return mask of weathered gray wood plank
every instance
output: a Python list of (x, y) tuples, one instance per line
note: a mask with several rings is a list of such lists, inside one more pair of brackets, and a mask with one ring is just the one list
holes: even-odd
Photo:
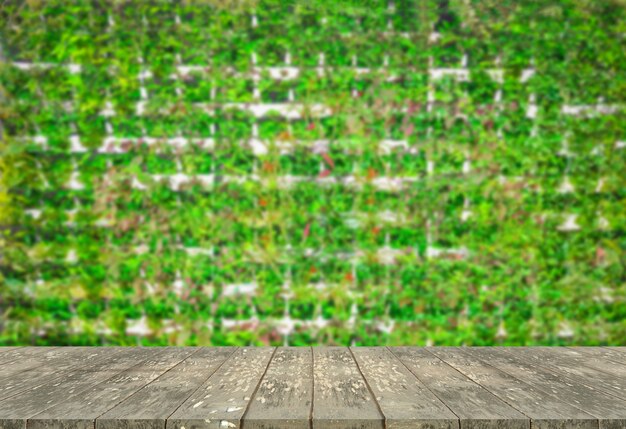
[(459, 418), (424, 385), (387, 349), (382, 347), (352, 347), (350, 348), (361, 371), (375, 396), (385, 418), (386, 424), (386, 429), (409, 429), (419, 427), (457, 429), (459, 424)]
[(8, 347), (0, 352), (0, 365), (4, 365), (26, 361), (32, 357), (46, 352), (54, 349), (58, 349), (58, 347), (18, 347), (12, 348)]
[(43, 350), (39, 350), (29, 347), (20, 352), (16, 352), (19, 359), (14, 359), (4, 365), (0, 366), (0, 382), (7, 376), (12, 377), (17, 373), (39, 368), (58, 368), (57, 362), (62, 361), (68, 356), (72, 356), (75, 352), (81, 348), (65, 347), (47, 347)]
[(314, 400), (313, 411), (313, 429), (330, 429), (359, 428), (365, 429), (376, 428), (384, 428), (384, 418), (359, 369), (349, 349), (345, 347), (313, 347)]
[(0, 402), (0, 429), (21, 429), (26, 427), (27, 419), (62, 402), (71, 401), (78, 397), (91, 387), (104, 381), (120, 372), (138, 364), (154, 355), (155, 351), (145, 347), (135, 348), (124, 348), (120, 347), (117, 353), (113, 353), (86, 369), (71, 371), (56, 381), (30, 389), (10, 398)]
[(626, 354), (625, 354), (614, 348), (596, 347), (568, 347), (569, 349), (577, 351), (577, 352), (589, 355), (601, 360), (606, 360), (618, 363), (626, 366)]
[(140, 428), (163, 429), (166, 423), (166, 419), (204, 382), (217, 370), (237, 348), (231, 347), (214, 347), (201, 349), (175, 367), (160, 376), (151, 383), (142, 388), (122, 402), (97, 418), (96, 423), (96, 429), (131, 429)]
[(582, 384), (575, 384), (562, 375), (546, 369), (539, 365), (528, 361), (496, 347), (483, 347), (479, 348), (468, 348), (467, 352), (479, 359), (483, 360), (520, 380), (532, 385), (536, 388), (556, 396), (560, 399), (598, 418), (600, 429), (614, 429), (626, 427), (626, 402)]
[(42, 348), (21, 347), (9, 350), (0, 348), (0, 429), (202, 429), (206, 428), (283, 429), (328, 429), (351, 428), (372, 429), (499, 428), (528, 429), (531, 423), (535, 429), (626, 429), (626, 349), (604, 348), (453, 348), (378, 347), (250, 348), (104, 348), (76, 347)]
[(611, 349), (615, 351), (626, 353), (626, 346), (601, 346), (604, 348)]
[(242, 417), (276, 349), (272, 347), (245, 347), (239, 349), (194, 393), (167, 419), (166, 429), (185, 429), (212, 428), (219, 429), (240, 427)]
[(568, 428), (591, 429), (598, 429), (598, 420), (594, 416), (560, 400), (558, 396), (549, 394), (536, 388), (531, 384), (525, 383), (510, 375), (467, 353), (466, 348), (439, 347), (426, 349), (502, 400), (513, 405), (520, 411), (531, 418), (533, 428), (546, 429), (563, 429)]
[(167, 347), (160, 350), (155, 350), (153, 355), (139, 365), (122, 372), (93, 387), (79, 397), (63, 402), (40, 413), (28, 419), (27, 428), (40, 429), (48, 428), (63, 429), (93, 429), (95, 419), (164, 373), (177, 365), (193, 353), (197, 352), (198, 348), (185, 348)]
[[(0, 370), (3, 375), (0, 379), (0, 400), (14, 396), (26, 390), (52, 382), (62, 377), (66, 372), (83, 368), (88, 368), (114, 353), (122, 352), (102, 347), (98, 348), (86, 347), (62, 347), (47, 351), (42, 355), (38, 355), (28, 360), (36, 366), (28, 364), (22, 365), (3, 365)], [(11, 372), (9, 368), (15, 368), (16, 372)]]
[(256, 393), (251, 399), (248, 409), (243, 418), (243, 426), (247, 429), (263, 429), (267, 428), (280, 429), (309, 429), (312, 406), (313, 388), (313, 359), (311, 347), (279, 347), (271, 361)]
[(502, 349), (530, 362), (541, 365), (547, 369), (551, 369), (566, 377), (574, 382), (586, 385), (616, 396), (622, 399), (626, 399), (626, 366), (606, 360), (597, 359), (567, 348), (535, 347), (517, 347)]
[(422, 348), (406, 347), (388, 347), (406, 366), (409, 370), (449, 407), (460, 418), (460, 428), (530, 429), (530, 423), (529, 418), (468, 378), (455, 369)]

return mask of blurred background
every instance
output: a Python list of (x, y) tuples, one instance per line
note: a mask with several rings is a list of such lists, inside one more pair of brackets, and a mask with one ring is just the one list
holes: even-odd
[(626, 136), (626, 2), (622, 0), (372, 0), (50, 1), (1, 1), (0, 21), (0, 345), (626, 345)]

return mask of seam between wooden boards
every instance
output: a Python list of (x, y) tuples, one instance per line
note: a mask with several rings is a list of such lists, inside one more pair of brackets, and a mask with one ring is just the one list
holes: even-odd
[(126, 397), (108, 409), (98, 416), (93, 419), (93, 429), (96, 429), (96, 421), (103, 415), (123, 402), (127, 400), (142, 390), (147, 386), (153, 383), (165, 374), (178, 366), (186, 360), (192, 356), (200, 351), (199, 347), (198, 349), (189, 354), (189, 355), (174, 365), (163, 372), (158, 376), (138, 389), (130, 395)]
[[(53, 371), (51, 375), (58, 374), (45, 384), (52, 383), (57, 381), (61, 378), (69, 371), (78, 371), (84, 368), (87, 368), (92, 365), (108, 358), (112, 356), (115, 356), (124, 352), (123, 350), (119, 350), (114, 352), (108, 356), (104, 356), (89, 364), (76, 367), (77, 368), (70, 368), (57, 371)], [(7, 400), (24, 393), (29, 391), (36, 387), (42, 386), (40, 385), (14, 392), (14, 394), (6, 397), (0, 400), (0, 402)], [(32, 370), (36, 368), (32, 368), (22, 371), (20, 371), (13, 375), (18, 375)], [(56, 348), (64, 348), (62, 347), (53, 347)]]
[(424, 387), (426, 389), (442, 403), (452, 414), (456, 416), (458, 429), (461, 429), (460, 422), (460, 417), (449, 407), (447, 403), (428, 387), (428, 385), (421, 380), (393, 351), (390, 347), (386, 346), (386, 349), (408, 370)]
[(460, 370), (453, 366), (443, 359), (431, 352), (425, 348), (424, 350), (435, 358), (439, 360), (446, 365), (454, 370), (470, 381), (486, 391), (493, 396), (498, 399), (505, 403), (510, 407), (518, 412), (528, 418), (529, 423), (529, 427), (532, 428), (532, 418), (522, 411), (518, 409), (502, 398), (489, 390), (487, 387), (483, 386), (472, 379), (465, 374)]
[(367, 388), (371, 395), (373, 400), (376, 405), (379, 412), (383, 419), (383, 425), (384, 429), (387, 429), (386, 417), (382, 410), (382, 409), (377, 399), (366, 378), (361, 370), (359, 365), (350, 346), (348, 349), (359, 372), (364, 381)]
[(223, 362), (218, 365), (198, 386), (195, 390), (188, 395), (164, 420), (164, 429), (166, 429), (169, 418), (194, 394), (204, 385), (208, 379), (212, 376), (240, 349), (240, 347), (233, 347), (234, 349), (226, 358)]
[(250, 399), (246, 405), (246, 407), (240, 419), (240, 429), (244, 429), (245, 421), (245, 417), (249, 410), (251, 404), (256, 395), (259, 388), (276, 353), (279, 347), (274, 347), (272, 354), (269, 359), (265, 369), (258, 382), (254, 390), (250, 396)]
[[(542, 365), (541, 368), (555, 375), (562, 377), (570, 382), (580, 384), (597, 391), (605, 395), (610, 396), (623, 401), (626, 400), (626, 398), (615, 393), (589, 384), (585, 382), (586, 377), (578, 376), (570, 374), (565, 371), (558, 371), (550, 367), (550, 365)], [(536, 363), (522, 356), (516, 354), (504, 347), (497, 349), (502, 350), (506, 353), (514, 356), (529, 365), (535, 365)], [(615, 374), (611, 374), (594, 368), (592, 368), (607, 375), (615, 377)]]
[[(575, 404), (559, 397), (550, 392), (543, 389), (537, 386), (533, 385), (534, 388), (540, 391), (549, 396), (555, 397), (559, 400), (579, 410), (584, 413), (588, 414), (595, 418), (598, 425), (598, 429), (600, 429), (600, 420), (602, 419), (591, 412), (580, 408)], [(528, 385), (529, 383), (522, 380), (518, 378), (512, 373), (502, 368), (492, 365), (481, 357), (472, 355), (471, 357), (476, 359), (485, 365), (489, 366), (506, 374), (519, 381), (520, 382)]]
[[(78, 393), (86, 392), (90, 389), (103, 383), (104, 383), (110, 379), (115, 377), (139, 365), (151, 358), (147, 357), (149, 358), (144, 359), (137, 363), (128, 367), (121, 369), (113, 374), (108, 378), (87, 387)], [(28, 427), (28, 422), (31, 418), (56, 406), (63, 403), (67, 403), (67, 399), (56, 404), (51, 405), (45, 409), (37, 411), (34, 415), (30, 417), (25, 419), (25, 429)], [(121, 353), (125, 353), (124, 346), (120, 352)], [(115, 353), (111, 356), (114, 356), (119, 353)], [(94, 420), (94, 426), (95, 424), (95, 418)]]

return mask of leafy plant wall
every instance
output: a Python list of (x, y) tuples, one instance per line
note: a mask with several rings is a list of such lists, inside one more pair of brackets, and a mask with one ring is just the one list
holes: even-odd
[(1, 344), (354, 345), (626, 344), (626, 116), (626, 3), (622, 0), (449, 0), (337, 1), (273, 0), (180, 2), (3, 1), (2, 3), (1, 122)]

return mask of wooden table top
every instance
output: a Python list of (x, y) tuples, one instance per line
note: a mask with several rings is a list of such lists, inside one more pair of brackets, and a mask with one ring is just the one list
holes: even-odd
[(269, 429), (444, 428), (558, 428), (626, 428), (626, 347), (547, 348), (499, 347), (464, 348), (441, 347), (58, 347), (0, 347), (0, 429), (49, 428), (113, 429), (132, 428), (150, 429), (245, 428)]

